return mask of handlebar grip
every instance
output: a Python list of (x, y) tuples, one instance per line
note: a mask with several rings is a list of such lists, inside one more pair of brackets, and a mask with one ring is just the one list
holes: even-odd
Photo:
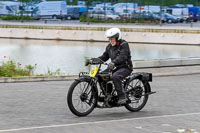
[(104, 65), (108, 65), (108, 63), (104, 62)]

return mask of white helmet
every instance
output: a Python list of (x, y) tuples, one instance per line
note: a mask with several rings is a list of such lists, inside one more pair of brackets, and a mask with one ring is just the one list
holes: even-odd
[(121, 39), (121, 33), (119, 28), (112, 28), (108, 30), (107, 30), (105, 34), (106, 37), (109, 38), (116, 37), (116, 41), (117, 40)]

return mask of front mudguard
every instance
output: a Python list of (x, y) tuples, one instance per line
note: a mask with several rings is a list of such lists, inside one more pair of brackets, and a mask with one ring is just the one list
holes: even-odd
[(152, 82), (152, 73), (138, 72), (136, 73), (131, 74), (128, 78), (128, 81), (132, 81), (134, 79), (139, 79), (143, 82), (145, 86), (147, 86), (148, 89), (146, 90), (147, 92), (145, 93), (149, 93), (149, 94), (154, 92), (151, 91), (151, 87), (149, 83), (150, 82)]
[(83, 82), (84, 81), (89, 82), (92, 86), (93, 90), (95, 93), (96, 94), (97, 93), (98, 95), (98, 90), (97, 85), (94, 80), (94, 79), (87, 75), (83, 75), (83, 76), (78, 77), (80, 78), (75, 79), (76, 81)]
[(78, 81), (92, 81), (92, 78), (91, 77), (87, 75), (82, 75), (84, 76), (78, 76), (80, 77), (74, 80)]
[(84, 82), (84, 81), (89, 83), (89, 85), (90, 83), (92, 87), (93, 97), (91, 97), (91, 99), (88, 101), (92, 102), (92, 99), (94, 96), (96, 100), (95, 104), (95, 108), (97, 106), (98, 98), (98, 90), (97, 85), (94, 79), (87, 75), (83, 75), (78, 78), (74, 80), (80, 82)]

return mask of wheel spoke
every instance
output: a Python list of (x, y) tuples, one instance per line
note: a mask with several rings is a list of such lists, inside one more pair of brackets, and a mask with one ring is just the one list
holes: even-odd
[(72, 103), (75, 110), (81, 113), (85, 113), (87, 112), (93, 108), (94, 108), (95, 101), (93, 95), (92, 97), (93, 93), (92, 88), (89, 82), (79, 82), (74, 88), (72, 95)]
[(126, 105), (127, 109), (131, 110), (132, 111), (138, 111), (143, 108), (143, 107), (145, 104), (147, 100), (147, 97), (149, 96), (145, 95), (145, 86), (144, 82), (139, 79), (132, 79), (134, 80), (130, 81), (129, 85), (127, 87), (127, 91), (129, 91), (128, 97), (130, 101), (130, 103)]
[(79, 105), (81, 101), (79, 98), (77, 105), (76, 106), (76, 107), (79, 106)]

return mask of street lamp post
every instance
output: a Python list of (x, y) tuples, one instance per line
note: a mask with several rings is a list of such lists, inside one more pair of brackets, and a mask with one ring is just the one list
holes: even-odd
[(162, 0), (160, 0), (160, 28), (162, 25)]
[(104, 20), (106, 20), (106, 15), (105, 17), (106, 13), (106, 5), (105, 0), (104, 1)]
[(141, 8), (142, 4), (142, 0), (140, 0), (140, 16), (141, 14), (141, 10), (142, 6)]
[(88, 9), (89, 11), (89, 0), (87, 0), (87, 7), (86, 20), (88, 26), (89, 24), (88, 18), (90, 17), (88, 17), (89, 13)]
[(133, 1), (133, 10), (132, 15), (132, 19), (135, 19), (136, 7), (136, 3), (137, 2)]

